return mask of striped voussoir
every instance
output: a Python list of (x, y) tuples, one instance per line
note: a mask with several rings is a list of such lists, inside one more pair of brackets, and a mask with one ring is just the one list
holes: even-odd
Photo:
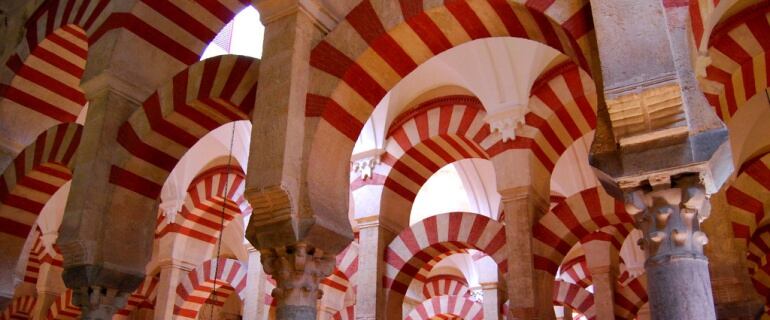
[(374, 108), (387, 91), (418, 66), (437, 54), (472, 40), (493, 37), (518, 37), (540, 42), (564, 53), (585, 70), (590, 70), (586, 57), (590, 56), (589, 35), (593, 29), (588, 1), (576, 0), (547, 2), (530, 0), (523, 4), (504, 0), (434, 1), (399, 1), (394, 5), (385, 5), (369, 0), (360, 3), (311, 52), (312, 80), (309, 92), (307, 116), (320, 117), (353, 143)]
[(585, 256), (586, 255), (581, 255), (562, 264), (559, 274), (559, 280), (578, 285), (583, 288), (587, 288), (592, 284), (592, 280)]
[(61, 293), (51, 306), (48, 312), (47, 316), (47, 320), (71, 320), (80, 319), (81, 309), (73, 304), (73, 293), (72, 289), (67, 289), (62, 293)]
[(593, 294), (585, 289), (575, 284), (564, 281), (554, 281), (553, 298), (553, 304), (568, 306), (581, 314), (590, 320), (596, 319), (596, 312)]
[(410, 290), (413, 290), (416, 295), (423, 292), (418, 288), (422, 288), (425, 284), (425, 281), (427, 281), (433, 269), (439, 262), (448, 257), (457, 254), (462, 254), (470, 252), (468, 249), (457, 249), (453, 250), (447, 251), (437, 255), (431, 260), (423, 265), (417, 273), (412, 277), (410, 286)]
[[(250, 206), (244, 197), (245, 183), (245, 174), (239, 166), (231, 164), (230, 169), (225, 165), (210, 168), (200, 173), (190, 183), (184, 205), (174, 221), (170, 222), (166, 219), (158, 219), (159, 223), (156, 229), (156, 238), (160, 238), (170, 234), (178, 234), (198, 240), (210, 245), (216, 244), (219, 232), (231, 221), (240, 215), (250, 214)], [(221, 220), (224, 213), (224, 226), (221, 225)]]
[(94, 36), (95, 40), (111, 30), (121, 28), (132, 33), (142, 40), (155, 47), (173, 59), (185, 65), (190, 65), (198, 61), (205, 48), (209, 45), (224, 26), (234, 18), (237, 13), (253, 2), (246, 0), (226, 0), (204, 1), (174, 0), (163, 1), (149, 0), (139, 0), (130, 12), (115, 12), (110, 15), (109, 19), (97, 32)]
[(28, 236), (41, 210), (54, 193), (65, 183), (70, 180), (74, 163), (73, 158), (80, 142), (83, 127), (74, 123), (64, 123), (51, 128), (39, 135), (35, 141), (24, 149), (6, 169), (0, 181), (0, 232), (23, 239)]
[(406, 118), (397, 119), (389, 133), (385, 145), (386, 152), (381, 159), (383, 166), (377, 169), (376, 173), (386, 177), (384, 184), (385, 188), (411, 203), (424, 183), (437, 171), (444, 166), (459, 160), (472, 158), (489, 159), (489, 155), (485, 150), (501, 140), (492, 135), (488, 125), (483, 120), (486, 114), (477, 98), (466, 96), (452, 96), (434, 99), (422, 104)]
[(341, 310), (337, 311), (331, 318), (333, 320), (355, 320), (355, 305), (350, 305)]
[[(596, 187), (584, 190), (567, 198), (539, 220), (533, 227), (534, 243), (534, 264), (536, 269), (545, 271), (555, 275), (564, 257), (575, 244), (605, 227), (615, 226), (624, 238), (632, 228), (633, 219), (625, 210), (624, 203), (607, 194), (603, 188)], [(622, 244), (622, 240), (617, 242)]]
[(722, 26), (711, 36), (708, 48), (708, 53), (712, 63), (706, 68), (706, 75), (703, 87), (704, 93), (709, 102), (715, 109), (718, 116), (724, 121), (729, 124), (732, 118), (747, 101), (757, 94), (766, 90), (770, 85), (768, 78), (770, 74), (770, 37), (766, 36), (770, 33), (770, 3), (764, 1), (757, 5), (750, 7), (734, 16)]
[(616, 319), (635, 319), (638, 312), (648, 300), (647, 291), (647, 278), (646, 273), (640, 276), (635, 278), (624, 285), (617, 283), (615, 287), (614, 298), (614, 312), (616, 316)]
[(157, 293), (157, 288), (159, 281), (159, 275), (154, 276), (148, 276), (132, 294), (128, 297), (126, 305), (117, 312), (113, 319), (113, 320), (124, 319), (130, 319), (131, 314), (135, 311), (141, 309), (153, 309), (156, 301)]
[(351, 282), (358, 269), (358, 243), (354, 240), (341, 252), (336, 257), (336, 265), (332, 274), (321, 281), (324, 290), (328, 288), (339, 291), (343, 293), (350, 289)]
[(499, 270), (507, 271), (507, 260), (505, 250), (506, 243), (504, 225), (485, 216), (471, 213), (453, 212), (429, 217), (403, 230), (387, 247), (384, 256), (386, 264), (385, 279), (385, 288), (393, 290), (402, 295), (406, 293), (411, 282), (422, 268), (432, 260), (439, 255), (464, 249), (476, 249), (489, 255), (498, 265)]
[(49, 0), (41, 4), (25, 22), (26, 32), (23, 39), (14, 53), (5, 62), (2, 73), (12, 75), (0, 89), (0, 95), (8, 103), (35, 111), (58, 122), (74, 122), (86, 102), (86, 98), (79, 86), (86, 63), (90, 35), (103, 23), (107, 15), (105, 9), (109, 1), (105, 0)]
[(122, 147), (119, 152), (123, 161), (113, 166), (110, 175), (110, 182), (121, 187), (152, 199), (157, 198), (166, 179), (179, 160), (197, 141), (208, 133), (224, 124), (239, 120), (246, 120), (254, 105), (259, 64), (257, 59), (241, 56), (225, 55), (207, 59), (199, 62), (173, 77), (171, 81), (149, 97), (120, 128), (117, 141)]
[(471, 300), (467, 297), (461, 296), (444, 295), (431, 298), (424, 301), (413, 309), (404, 319), (409, 320), (449, 319), (456, 319), (479, 320), (483, 319), (483, 308), (482, 304)]
[[(747, 262), (754, 287), (757, 291), (765, 296), (770, 292), (770, 280), (768, 258), (770, 251), (768, 238), (770, 238), (770, 226), (765, 207), (770, 201), (770, 152), (746, 162), (740, 169), (735, 180), (727, 189), (725, 195), (730, 208), (730, 213), (734, 237), (747, 245)], [(770, 307), (770, 301), (767, 302)]]
[(44, 244), (41, 232), (36, 228), (33, 232), (34, 242), (30, 250), (27, 264), (25, 269), (24, 280), (26, 283), (37, 284), (41, 267), (45, 265), (49, 265), (54, 267), (61, 268), (63, 264), (63, 259), (60, 253), (54, 244), (53, 248), (54, 252), (49, 252), (49, 251)]
[[(247, 265), (239, 261), (226, 258), (219, 258), (206, 261), (191, 271), (181, 281), (176, 289), (176, 297), (173, 314), (182, 319), (196, 319), (199, 310), (204, 303), (210, 303), (217, 306), (222, 306), (227, 298), (234, 292), (238, 295), (242, 302), (245, 297), (245, 290), (247, 278)], [(212, 297), (213, 286), (216, 286), (216, 296)]]
[(423, 285), (423, 294), (426, 299), (446, 295), (453, 296), (469, 296), (470, 291), (466, 280), (458, 276), (450, 275), (439, 275), (428, 278)]
[(1, 314), (0, 312), (0, 320), (25, 319), (31, 319), (31, 313), (33, 309), (37, 299), (33, 296), (24, 296), (20, 297), (14, 298), (11, 302)]

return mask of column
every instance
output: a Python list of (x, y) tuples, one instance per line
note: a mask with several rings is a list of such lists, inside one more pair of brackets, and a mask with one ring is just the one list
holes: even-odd
[[(174, 65), (163, 63), (161, 55), (136, 53), (157, 51), (151, 45), (125, 37), (126, 30), (119, 28), (107, 32), (95, 43), (89, 45), (88, 62), (81, 85), (89, 104), (89, 108), (76, 158), (71, 187), (57, 241), (63, 257), (63, 279), (67, 287), (73, 289), (73, 303), (83, 309), (82, 319), (105, 319), (125, 305), (126, 297), (144, 281), (146, 264), (151, 256), (157, 210), (156, 200), (113, 184), (113, 165), (126, 159), (116, 137), (125, 137), (120, 128), (167, 76), (162, 72)], [(160, 68), (137, 68), (138, 65), (160, 65)]]
[(277, 283), (272, 295), (276, 300), (276, 319), (315, 320), (317, 315), (317, 300), (321, 298), (323, 294), (319, 287), (320, 281), (332, 273), (336, 261), (334, 255), (325, 253), (322, 250), (301, 242), (296, 244), (282, 247), (261, 250), (262, 264), (266, 273), (272, 276)]
[(46, 319), (50, 308), (59, 296), (60, 292), (42, 291), (38, 291), (36, 300), (34, 306), (30, 315), (30, 319)]
[(359, 229), (359, 247), (358, 270), (356, 277), (357, 285), (355, 312), (356, 319), (377, 320), (385, 319), (385, 295), (382, 285), (385, 270), (384, 253), (385, 248), (395, 236), (395, 232), (385, 226), (379, 221), (377, 216), (357, 220), (357, 224)]
[(248, 251), (249, 255), (247, 276), (246, 293), (247, 295), (244, 302), (243, 309), (243, 320), (259, 320), (266, 319), (265, 315), (268, 313), (268, 306), (265, 305), (264, 301), (264, 297), (266, 277), (265, 277), (260, 259), (260, 252), (249, 245)]
[(489, 283), (481, 283), (483, 308), (484, 320), (493, 320), (500, 319), (499, 305), (498, 296), (498, 282), (491, 282)]
[(40, 266), (40, 270), (38, 272), (38, 280), (36, 284), (37, 298), (31, 314), (31, 319), (46, 319), (48, 313), (51, 306), (59, 296), (66, 289), (61, 279), (61, 275), (62, 271), (60, 267), (52, 265), (48, 263), (45, 263)]
[(562, 320), (572, 320), (572, 314), (573, 310), (568, 306), (563, 306), (563, 315)]
[(156, 302), (154, 310), (154, 319), (158, 320), (169, 319), (173, 318), (175, 301), (177, 295), (176, 290), (180, 280), (190, 272), (194, 267), (194, 265), (178, 261), (165, 261), (160, 267), (160, 277), (157, 289), (157, 293)]
[(544, 210), (544, 203), (528, 186), (500, 191), (503, 209), (506, 214), (505, 223), (508, 254), (508, 272), (506, 276), (508, 298), (509, 302), (508, 319), (555, 319), (552, 300), (553, 288), (553, 278), (543, 272), (534, 270), (532, 244), (533, 239), (532, 230), (534, 223)]
[(588, 267), (594, 288), (594, 302), (596, 313), (596, 319), (601, 320), (614, 320), (614, 292), (617, 276), (618, 265), (617, 260), (618, 254), (609, 240), (593, 240), (582, 244), (585, 252)]
[(647, 255), (645, 265), (648, 281), (648, 290), (651, 319), (716, 319), (707, 259), (703, 252), (703, 247), (707, 242), (707, 237), (700, 229), (700, 223), (708, 213), (701, 210), (708, 207), (704, 187), (700, 184), (698, 174), (693, 174), (678, 178), (667, 178), (651, 179), (652, 190), (635, 190), (626, 194), (627, 210), (635, 216), (638, 225), (643, 232), (644, 236), (640, 243)]

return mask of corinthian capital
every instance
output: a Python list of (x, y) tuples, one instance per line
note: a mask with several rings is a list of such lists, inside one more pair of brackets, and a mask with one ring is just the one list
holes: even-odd
[(315, 308), (316, 300), (321, 298), (323, 293), (319, 288), (320, 281), (332, 273), (335, 263), (334, 256), (305, 243), (298, 243), (288, 246), (261, 250), (261, 260), (265, 272), (273, 277), (277, 283), (276, 287), (272, 292), (272, 296), (277, 300), (279, 308), (283, 306), (311, 306)]
[(700, 223), (707, 212), (700, 213), (706, 208), (708, 203), (705, 191), (697, 176), (689, 176), (682, 178), (672, 179), (670, 187), (663, 187), (658, 186), (652, 190), (636, 190), (626, 194), (626, 210), (635, 217), (638, 228), (642, 230), (643, 236), (638, 243), (647, 254), (649, 258), (647, 263), (669, 259), (676, 256), (685, 256), (703, 258), (703, 247), (708, 241), (706, 235), (700, 229)]

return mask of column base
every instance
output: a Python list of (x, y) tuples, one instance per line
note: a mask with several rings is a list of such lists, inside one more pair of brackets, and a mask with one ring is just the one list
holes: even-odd
[(691, 257), (671, 257), (663, 261), (645, 264), (648, 280), (648, 288), (651, 319), (716, 319), (707, 259)]
[(297, 306), (285, 305), (287, 306), (276, 307), (276, 320), (286, 320), (290, 319), (295, 320), (315, 320), (316, 318), (317, 311), (315, 307), (305, 306)]

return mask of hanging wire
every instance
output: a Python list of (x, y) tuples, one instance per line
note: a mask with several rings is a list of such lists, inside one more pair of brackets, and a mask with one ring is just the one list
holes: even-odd
[(213, 320), (214, 307), (214, 303), (216, 300), (217, 284), (217, 280), (219, 277), (219, 271), (218, 267), (220, 252), (221, 254), (222, 236), (224, 231), (225, 213), (226, 213), (227, 199), (229, 192), (229, 182), (231, 171), (231, 167), (233, 155), (234, 139), (235, 135), (236, 124), (235, 120), (232, 124), (231, 135), (229, 145), (229, 151), (226, 169), (226, 174), (224, 182), (224, 193), (221, 213), (220, 216), (220, 227), (217, 242), (215, 259), (214, 260), (214, 270), (215, 270), (213, 287), (211, 292), (210, 299), (211, 303), (209, 320)]

